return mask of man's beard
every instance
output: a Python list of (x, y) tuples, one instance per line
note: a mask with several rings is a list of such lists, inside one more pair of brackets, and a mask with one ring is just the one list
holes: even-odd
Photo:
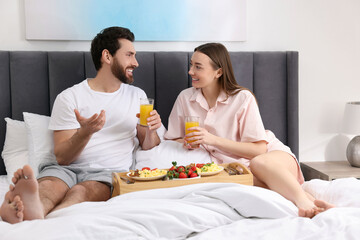
[(121, 66), (117, 60), (116, 58), (114, 62), (114, 63), (111, 67), (111, 71), (115, 77), (119, 79), (122, 82), (127, 84), (131, 84), (134, 80), (133, 81), (133, 77), (129, 78), (126, 75), (125, 69)]

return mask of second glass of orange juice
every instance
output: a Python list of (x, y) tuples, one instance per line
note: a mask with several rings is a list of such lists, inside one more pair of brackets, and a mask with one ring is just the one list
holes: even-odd
[(154, 99), (150, 98), (141, 98), (140, 101), (140, 125), (147, 126), (147, 118), (151, 117), (150, 116), (150, 112), (153, 111)]
[[(196, 130), (189, 131), (188, 128), (195, 127), (199, 127), (199, 117), (195, 116), (186, 116), (185, 119), (185, 135), (187, 135), (187, 134), (195, 131)], [(188, 141), (188, 143), (191, 143), (195, 141), (193, 141)]]

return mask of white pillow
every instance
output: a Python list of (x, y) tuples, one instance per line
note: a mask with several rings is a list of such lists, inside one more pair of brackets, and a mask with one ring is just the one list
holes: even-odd
[(7, 173), (8, 181), (9, 179), (10, 183), (14, 173), (17, 169), (21, 168), (28, 163), (28, 143), (26, 135), (26, 127), (24, 122), (11, 119), (12, 118), (5, 118), (6, 124), (7, 122), (6, 129), (6, 135), (2, 155)]
[(161, 142), (165, 140), (164, 138), (165, 132), (166, 134), (166, 129), (163, 124), (162, 124), (160, 128), (158, 130), (157, 128), (157, 133), (159, 137)]
[(211, 158), (209, 153), (202, 147), (197, 149), (192, 150), (188, 150), (184, 148), (182, 143), (170, 140), (164, 140), (157, 146), (149, 150), (141, 150), (141, 148), (138, 148), (135, 154), (135, 169), (141, 169), (144, 167), (157, 168), (161, 169), (165, 168), (169, 168), (172, 166), (172, 162), (176, 161), (178, 165), (187, 165), (191, 163), (206, 163), (211, 162)]
[(31, 113), (24, 112), (23, 114), (27, 132), (28, 145), (29, 155), (29, 164), (33, 169), (36, 177), (38, 175), (39, 165), (44, 162), (56, 162), (56, 158), (54, 154), (54, 150), (53, 131), (48, 129), (48, 126), (50, 121), (50, 117)]
[[(134, 138), (135, 143), (135, 147), (133, 151), (132, 158), (133, 156), (132, 166), (131, 164), (130, 169), (135, 170), (136, 162), (136, 152), (141, 150), (141, 146), (140, 148), (138, 138)], [(161, 128), (157, 129), (157, 133), (159, 137), (161, 142), (164, 141), (164, 135), (166, 131), (166, 129), (162, 123)]]

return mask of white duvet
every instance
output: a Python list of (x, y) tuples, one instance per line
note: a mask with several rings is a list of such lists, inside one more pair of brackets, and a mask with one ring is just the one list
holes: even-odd
[(27, 221), (13, 225), (0, 221), (0, 239), (93, 239), (228, 239), (360, 239), (360, 181), (354, 178), (348, 178), (331, 181), (314, 180), (304, 183), (303, 187), (321, 199), (327, 200), (339, 206), (322, 213), (311, 219), (297, 217), (297, 208), (290, 202), (277, 193), (261, 188), (229, 183), (214, 183), (189, 185), (180, 187), (137, 192), (126, 194), (113, 198), (106, 202), (87, 202), (75, 205), (49, 214), (45, 220)]

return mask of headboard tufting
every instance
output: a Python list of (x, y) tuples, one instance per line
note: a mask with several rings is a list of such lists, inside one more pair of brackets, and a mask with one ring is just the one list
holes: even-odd
[[(75, 51), (61, 52), (26, 51), (0, 51), (0, 151), (2, 151), (5, 137), (6, 125), (4, 118), (8, 117), (18, 120), (23, 120), (22, 112), (29, 112), (46, 115), (50, 115), (52, 106), (57, 94), (68, 87), (80, 82), (86, 78), (94, 77), (96, 72), (89, 52), (79, 52)], [(298, 157), (298, 52), (289, 51), (287, 52), (230, 52), (236, 79), (239, 84), (248, 88), (253, 91), (258, 101), (265, 127), (273, 131), (280, 140), (291, 148)], [(191, 82), (187, 73), (192, 52), (138, 52), (137, 57), (140, 67), (134, 71), (135, 85), (145, 90), (148, 96), (155, 98), (155, 107), (160, 114), (165, 126), (167, 126), (168, 117), (177, 96), (181, 90), (191, 86)], [(0, 162), (0, 175), (7, 174), (1, 157)]]

